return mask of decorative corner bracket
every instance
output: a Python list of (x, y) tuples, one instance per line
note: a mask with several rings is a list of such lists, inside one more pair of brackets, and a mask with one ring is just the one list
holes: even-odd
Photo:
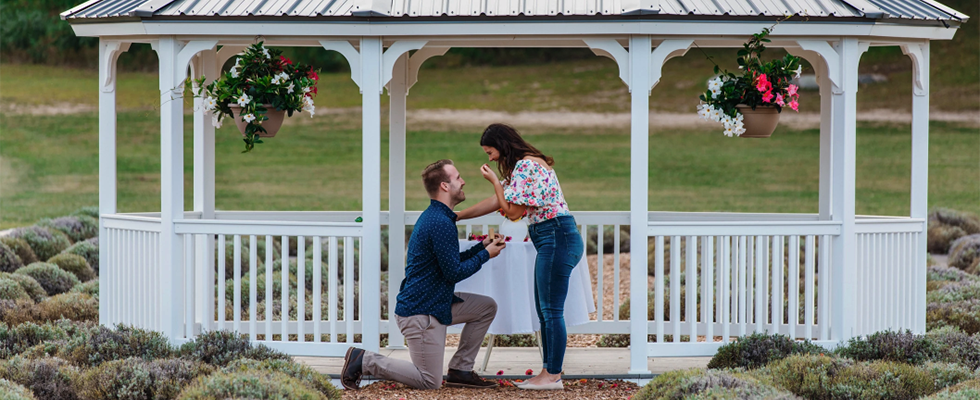
[[(382, 76), (381, 87), (385, 87), (390, 81), (392, 77), (392, 72), (395, 64), (402, 55), (412, 50), (418, 50), (423, 48), (428, 41), (422, 40), (405, 40), (393, 43), (382, 55)], [(413, 84), (417, 81), (417, 70), (416, 68), (415, 81), (410, 82)], [(444, 54), (447, 48), (439, 55)], [(414, 56), (410, 58), (416, 58)]]
[(418, 80), (418, 73), (423, 63), (430, 58), (443, 55), (451, 48), (447, 47), (423, 47), (409, 57), (408, 64), (408, 69), (406, 79), (406, 95)]
[(812, 64), (815, 61), (813, 55), (819, 56), (824, 64), (824, 71), (827, 77), (833, 85), (833, 92), (840, 92), (843, 83), (840, 74), (840, 57), (838, 53), (829, 42), (820, 40), (798, 40), (799, 47), (811, 55), (808, 59)]
[(242, 45), (223, 45), (217, 52), (217, 57), (216, 62), (219, 68), (225, 64), (230, 58), (242, 53), (248, 46)]
[(901, 45), (902, 50), (905, 55), (909, 56), (912, 62), (913, 72), (913, 94), (916, 96), (928, 96), (927, 87), (928, 62), (927, 58), (929, 43), (916, 43), (914, 44), (905, 44)]
[(659, 83), (662, 76), (662, 68), (665, 62), (673, 58), (681, 56), (685, 54), (693, 43), (693, 39), (669, 39), (661, 42), (651, 53), (650, 84), (650, 88), (648, 88), (648, 92)]
[(218, 40), (209, 40), (205, 41), (192, 41), (187, 43), (177, 54), (174, 86), (182, 86), (183, 81), (187, 78), (187, 67), (191, 64), (191, 60), (200, 52), (208, 50), (214, 50), (217, 46)]
[(113, 92), (115, 89), (117, 66), (117, 60), (122, 53), (128, 51), (132, 43), (116, 41), (102, 41), (100, 44), (102, 58), (100, 68), (101, 78), (100, 87), (101, 91), (106, 93)]
[(619, 68), (619, 76), (626, 85), (630, 87), (630, 78), (629, 55), (628, 51), (614, 39), (585, 39), (584, 42), (597, 56), (601, 56), (609, 58), (616, 62)]
[(319, 42), (324, 49), (329, 50), (336, 51), (345, 57), (349, 64), (351, 71), (351, 78), (358, 87), (361, 88), (360, 63), (360, 53), (355, 49), (351, 43), (345, 40), (321, 40)]

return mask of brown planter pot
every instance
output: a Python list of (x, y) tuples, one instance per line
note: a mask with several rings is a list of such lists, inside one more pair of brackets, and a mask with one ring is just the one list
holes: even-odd
[(757, 106), (754, 111), (749, 105), (740, 104), (736, 106), (737, 110), (744, 116), (743, 121), (746, 131), (739, 137), (746, 138), (767, 138), (771, 136), (778, 124), (779, 114), (774, 106)]
[[(274, 137), (280, 128), (285, 117), (285, 111), (276, 109), (270, 104), (265, 104), (264, 106), (267, 110), (266, 116), (269, 120), (262, 122), (262, 127), (268, 132), (264, 133), (259, 132), (257, 136), (262, 137)], [(232, 112), (235, 123), (241, 133), (245, 136), (246, 128), (248, 124), (244, 121), (242, 119), (240, 115), (242, 108), (236, 104), (228, 105)]]

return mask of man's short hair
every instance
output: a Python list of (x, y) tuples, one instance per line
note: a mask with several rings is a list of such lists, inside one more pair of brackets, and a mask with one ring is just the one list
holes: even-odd
[(448, 159), (442, 159), (429, 165), (423, 170), (422, 179), (426, 190), (430, 197), (435, 197), (437, 194), (440, 187), (441, 183), (445, 182), (447, 183), (452, 182), (444, 167), (448, 165), (454, 165), (453, 161)]

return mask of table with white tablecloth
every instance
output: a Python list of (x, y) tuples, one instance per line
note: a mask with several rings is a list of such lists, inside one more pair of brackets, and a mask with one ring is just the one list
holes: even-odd
[[(532, 243), (512, 241), (508, 243), (498, 256), (489, 260), (476, 274), (456, 284), (456, 291), (487, 295), (497, 302), (497, 315), (489, 329), (489, 334), (509, 334), (532, 333), (541, 329), (534, 304), (534, 264), (537, 253)], [(596, 311), (592, 290), (590, 274), (586, 259), (583, 256), (570, 275), (568, 293), (565, 303), (564, 315), (567, 326), (581, 325), (590, 321), (590, 313)], [(460, 251), (466, 250), (480, 242), (474, 241), (460, 240)]]

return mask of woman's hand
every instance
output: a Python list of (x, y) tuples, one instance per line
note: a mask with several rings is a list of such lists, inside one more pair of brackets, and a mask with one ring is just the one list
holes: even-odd
[(498, 184), (499, 180), (498, 178), (491, 168), (487, 164), (483, 164), (480, 169), (481, 173), (486, 180), (493, 184)]

